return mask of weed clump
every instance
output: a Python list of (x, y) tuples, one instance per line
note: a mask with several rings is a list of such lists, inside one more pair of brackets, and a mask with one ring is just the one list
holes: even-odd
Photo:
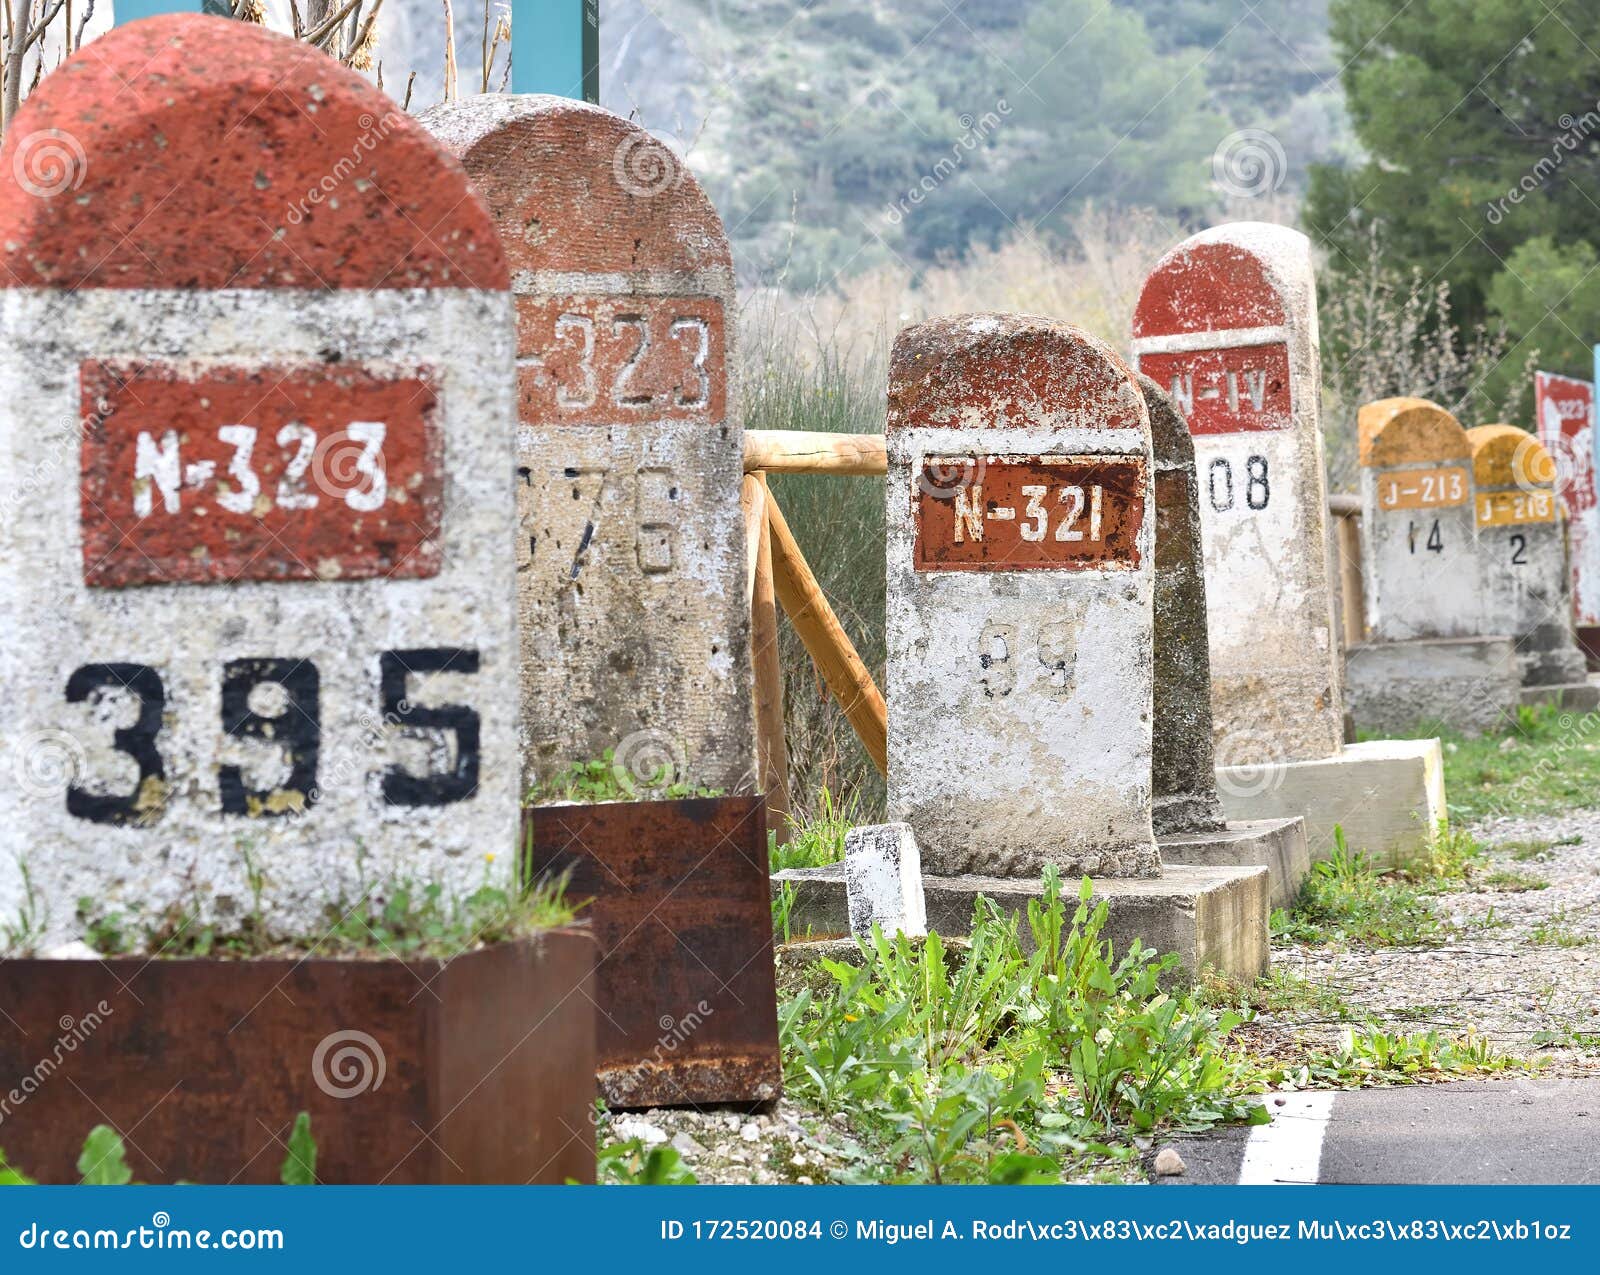
[(826, 995), (804, 990), (781, 1006), (780, 1028), (788, 1093), (822, 1111), (848, 1113), (856, 1141), (846, 1150), (854, 1180), (1009, 1183), (1059, 1181), (1106, 1159), (1127, 1160), (1138, 1154), (1134, 1139), (1158, 1128), (1201, 1129), (1228, 1120), (1263, 1121), (1265, 1114), (1247, 1099), (1248, 1074), (1225, 1040), (1241, 1017), (1209, 1009), (1187, 990), (1169, 990), (1177, 959), (1137, 946), (1116, 961), (1103, 934), (1107, 905), (1092, 905), (1089, 881), (1084, 882), (1074, 911), (1063, 898), (1059, 874), (1051, 867), (1044, 876), (1044, 897), (1030, 904), (1026, 923), (1034, 948), (1025, 954), (1017, 918), (980, 899), (969, 941), (948, 949), (935, 933), (922, 941), (874, 933), (860, 944), (861, 965), (823, 961), (836, 986)]

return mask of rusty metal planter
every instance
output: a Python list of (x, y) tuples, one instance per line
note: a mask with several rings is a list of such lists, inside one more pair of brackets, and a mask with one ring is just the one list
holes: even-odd
[(542, 806), (524, 810), (525, 835), (531, 839), (533, 873), (572, 872), (568, 898), (594, 900), (583, 913), (594, 928), (601, 955), (597, 971), (597, 1050), (601, 1093), (610, 1106), (621, 1108), (712, 1103), (757, 1103), (775, 1099), (781, 1093), (764, 802), (760, 797)]
[(441, 960), (285, 959), (0, 960), (0, 1087), (0, 1142), (10, 1162), (44, 1183), (77, 1182), (75, 1162), (88, 1130), (104, 1122), (121, 1132), (136, 1181), (272, 1184), (286, 1155), (286, 1140), (297, 1112), (309, 1111), (318, 1148), (317, 1179), (330, 1183), (462, 1184), (594, 1181), (594, 940), (585, 927), (575, 926)]

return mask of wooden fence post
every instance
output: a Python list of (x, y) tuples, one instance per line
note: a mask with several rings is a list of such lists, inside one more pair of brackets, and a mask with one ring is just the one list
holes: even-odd
[(743, 498), (750, 555), (749, 592), (759, 782), (766, 795), (768, 828), (782, 841), (791, 823), (792, 807), (789, 789), (789, 762), (786, 744), (782, 680), (769, 522), (770, 497), (764, 475), (747, 475), (743, 481)]
[(768, 494), (768, 511), (773, 579), (777, 598), (858, 737), (880, 772), (887, 774), (887, 718), (885, 702), (817, 582), (792, 535), (779, 506)]

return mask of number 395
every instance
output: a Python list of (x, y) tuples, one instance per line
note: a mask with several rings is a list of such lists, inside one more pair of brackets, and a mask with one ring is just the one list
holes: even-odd
[[(280, 748), (288, 776), (268, 791), (251, 790), (239, 765), (223, 763), (216, 768), (221, 814), (263, 819), (301, 813), (319, 800), (318, 774), (321, 750), (320, 677), (316, 665), (306, 659), (262, 657), (226, 661), (221, 674), (221, 727), (227, 738), (260, 740)], [(454, 762), (446, 771), (418, 776), (398, 766), (387, 767), (379, 781), (385, 805), (412, 807), (445, 805), (469, 799), (477, 789), (480, 758), (480, 717), (473, 709), (458, 705), (419, 707), (406, 698), (410, 675), (443, 672), (470, 674), (479, 671), (478, 652), (459, 648), (387, 650), (380, 654), (380, 709), (385, 723), (416, 732), (449, 732), (455, 737)], [(75, 783), (65, 791), (68, 814), (94, 823), (138, 827), (154, 825), (166, 808), (167, 769), (160, 743), (167, 708), (165, 684), (156, 668), (136, 663), (90, 663), (77, 668), (66, 681), (66, 700), (75, 704), (92, 703), (118, 690), (132, 695), (138, 707), (132, 724), (114, 729), (111, 746), (132, 760), (138, 771), (132, 790), (124, 794), (97, 792)], [(278, 686), (284, 699), (281, 711), (267, 715), (251, 707), (252, 692), (263, 686)]]

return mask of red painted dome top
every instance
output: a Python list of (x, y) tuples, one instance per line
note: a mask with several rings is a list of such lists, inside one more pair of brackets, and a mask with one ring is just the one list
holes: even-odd
[(9, 287), (197, 289), (244, 288), (365, 289), (444, 288), (506, 289), (509, 275), (495, 229), (460, 165), (383, 93), (318, 50), (250, 24), (193, 13), (139, 20), (89, 43), (44, 79), (8, 128), (0, 158), (0, 264)]
[(1197, 237), (1177, 246), (1162, 257), (1145, 281), (1134, 315), (1133, 334), (1136, 338), (1278, 325), (1287, 321), (1280, 286), (1262, 256), (1237, 242)]
[(732, 270), (731, 252), (720, 216), (687, 165), (665, 144), (638, 125), (597, 106), (553, 96), (487, 94), (430, 109), (420, 119), (463, 162), (499, 225), (512, 270), (606, 272)]
[(892, 351), (888, 394), (888, 428), (941, 427), (964, 428), (1068, 425), (1101, 429), (1146, 427), (1148, 419), (1142, 396), (1128, 367), (1107, 344), (1071, 324), (1046, 318), (1001, 314), (975, 314), (935, 318), (900, 331)]

